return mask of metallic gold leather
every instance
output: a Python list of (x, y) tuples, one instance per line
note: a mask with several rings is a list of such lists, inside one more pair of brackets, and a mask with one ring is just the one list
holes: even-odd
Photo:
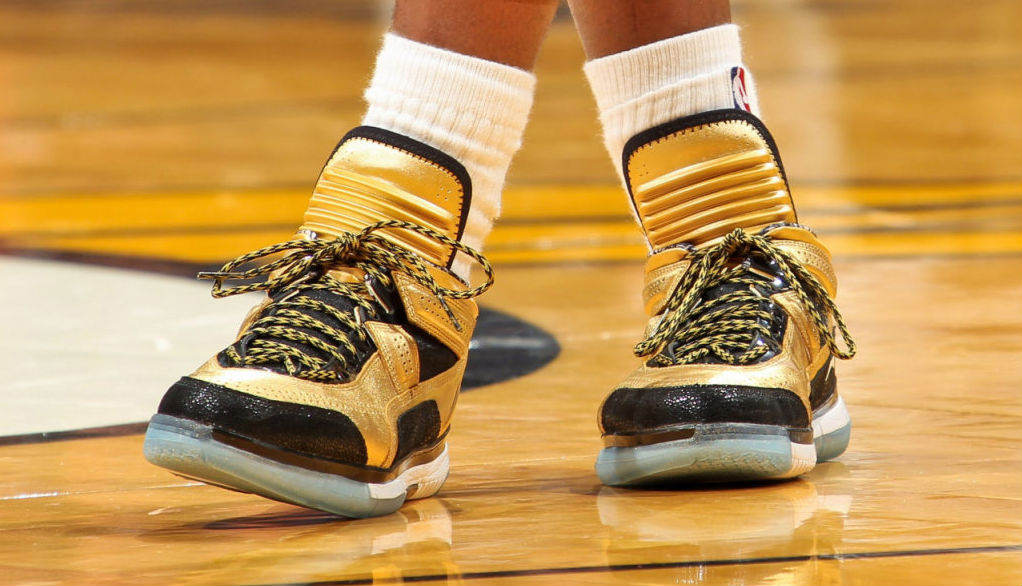
[[(439, 164), (393, 146), (364, 137), (355, 137), (347, 140), (337, 149), (323, 170), (312, 195), (301, 230), (336, 237), (342, 230), (355, 232), (378, 221), (393, 219), (403, 220), (433, 229), (454, 239), (458, 239), (464, 204), (464, 187), (452, 172)], [(418, 253), (437, 265), (446, 266), (453, 252), (447, 246), (413, 232), (390, 229), (381, 231), (381, 235)]]
[(679, 243), (704, 244), (737, 228), (754, 231), (774, 223), (796, 221), (793, 204), (778, 161), (774, 157), (768, 143), (752, 124), (742, 120), (730, 120), (701, 125), (682, 130), (639, 147), (632, 152), (626, 162), (625, 173), (636, 212), (652, 251)]
[(402, 328), (392, 324), (370, 321), (365, 324), (393, 381), (394, 385), (399, 389), (408, 389), (418, 383), (420, 370), (419, 358), (414, 339)]
[(689, 252), (679, 249), (671, 249), (651, 255), (646, 262), (644, 277), (644, 287), (642, 293), (645, 310), (648, 316), (656, 316), (662, 311), (668, 299), (689, 266), (690, 262), (687, 258)]
[[(690, 385), (735, 385), (785, 389), (791, 391), (801, 399), (807, 411), (811, 412), (809, 400), (811, 390), (810, 385), (814, 371), (810, 371), (811, 362), (802, 357), (806, 355), (800, 335), (795, 328), (787, 328), (782, 345), (782, 352), (765, 362), (751, 365), (703, 364), (687, 364), (664, 367), (651, 367), (643, 364), (618, 385), (619, 388), (649, 388), (678, 387)], [(606, 433), (601, 419), (601, 433)]]
[(794, 226), (783, 226), (769, 231), (767, 235), (774, 238), (774, 244), (798, 260), (817, 277), (824, 286), (831, 297), (836, 297), (837, 289), (837, 277), (833, 267), (831, 253), (816, 237), (813, 233), (805, 229)]
[[(815, 373), (830, 359), (830, 351), (819, 338), (811, 316), (799, 300), (796, 292), (788, 290), (771, 296), (771, 300), (782, 308), (788, 316), (788, 324), (782, 341), (781, 352), (766, 362), (749, 365), (687, 364), (663, 367), (651, 367), (643, 364), (618, 386), (624, 388), (675, 387), (689, 385), (737, 385), (787, 389), (799, 396), (810, 413), (810, 383)], [(828, 251), (810, 231), (792, 226), (769, 231), (769, 235), (775, 238), (772, 243), (793, 255), (819, 277), (832, 296), (836, 294), (836, 282)], [(673, 249), (662, 253), (651, 255), (647, 262), (647, 290), (653, 281), (656, 294), (646, 297), (647, 310), (652, 312), (647, 328), (647, 334), (655, 328), (664, 305), (671, 292), (661, 293), (667, 286), (666, 278), (672, 279), (674, 285), (690, 264), (684, 251)]]
[(239, 340), (249, 328), (258, 318), (261, 313), (272, 301), (267, 295), (261, 302), (256, 304), (249, 309), (242, 321), (235, 338), (235, 341)]
[[(477, 304), (471, 299), (448, 299), (447, 303), (462, 328), (456, 328), (437, 298), (428, 288), (405, 273), (395, 272), (393, 278), (408, 320), (438, 339), (455, 353), (458, 361), (448, 370), (420, 383), (420, 359), (415, 341), (400, 325), (371, 321), (364, 323), (377, 348), (353, 380), (342, 384), (320, 383), (257, 368), (224, 368), (214, 356), (194, 373), (191, 377), (267, 399), (319, 407), (343, 413), (358, 427), (366, 443), (367, 465), (386, 469), (392, 465), (398, 449), (397, 420), (410, 408), (430, 400), (436, 401), (441, 418), (441, 436), (448, 431), (467, 361), (468, 347), (478, 314)], [(438, 269), (430, 272), (441, 287), (464, 290), (465, 284), (446, 271)], [(346, 267), (331, 270), (329, 274), (342, 281), (361, 282), (365, 274), (360, 269)], [(270, 301), (266, 299), (250, 311), (242, 327), (242, 334)]]
[(324, 408), (342, 413), (351, 419), (361, 432), (366, 442), (368, 466), (387, 468), (393, 464), (398, 442), (397, 421), (401, 414), (416, 405), (429, 400), (436, 401), (441, 417), (441, 435), (448, 431), (467, 358), (463, 355), (451, 369), (420, 384), (406, 387), (395, 384), (393, 376), (380, 353), (376, 352), (367, 361), (355, 379), (346, 384), (327, 384), (291, 377), (268, 370), (249, 368), (223, 368), (214, 358), (198, 369), (191, 377), (267, 399)]
[(447, 299), (446, 303), (453, 313), (462, 329), (455, 326), (441, 304), (439, 299), (420, 283), (401, 273), (396, 273), (394, 277), (396, 286), (403, 303), (409, 322), (418, 326), (450, 348), (459, 357), (466, 355), (478, 313), (478, 307), (472, 299)]

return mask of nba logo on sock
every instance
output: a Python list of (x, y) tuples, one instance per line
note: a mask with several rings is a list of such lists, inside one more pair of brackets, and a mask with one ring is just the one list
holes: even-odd
[(745, 80), (745, 68), (739, 66), (731, 69), (731, 83), (734, 105), (734, 107), (751, 113), (751, 104), (748, 97)]

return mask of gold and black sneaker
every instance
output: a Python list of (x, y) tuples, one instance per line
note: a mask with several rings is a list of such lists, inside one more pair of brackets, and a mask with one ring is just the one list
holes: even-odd
[[(774, 141), (757, 117), (740, 110), (720, 110), (681, 119), (636, 135), (625, 147), (623, 167), (634, 210), (652, 250), (645, 267), (644, 302), (649, 319), (645, 338), (634, 350), (644, 363), (607, 397), (600, 409), (599, 422), (605, 444), (595, 467), (604, 484), (619, 486), (738, 481), (795, 477), (844, 452), (850, 438), (850, 417), (836, 389), (833, 358), (851, 358), (855, 348), (834, 302), (837, 284), (829, 252), (811, 231), (797, 222), (783, 169)], [(846, 350), (839, 346), (834, 329), (845, 340)]]
[[(240, 256), (217, 272), (199, 275), (214, 281), (214, 297), (264, 290), (267, 296), (246, 318), (234, 343), (169, 388), (147, 430), (144, 451), (150, 462), (189, 478), (345, 516), (364, 517), (392, 513), (408, 499), (427, 497), (437, 492), (449, 474), (446, 438), (465, 367), (469, 344), (478, 311), (473, 299), (492, 284), (492, 269), (482, 255), (460, 243), (472, 195), (468, 173), (455, 160), (429, 146), (384, 130), (361, 126), (345, 136), (319, 177), (304, 223), (295, 239)], [(487, 282), (473, 289), (449, 270), (458, 254), (465, 254), (483, 267)]]

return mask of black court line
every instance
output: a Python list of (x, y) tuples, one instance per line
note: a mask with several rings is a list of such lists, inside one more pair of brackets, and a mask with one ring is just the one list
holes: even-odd
[(62, 431), (34, 433), (4, 436), (0, 436), (0, 446), (47, 443), (63, 441), (139, 435), (145, 432), (147, 423), (146, 422), (134, 423)]
[[(110, 228), (75, 230), (55, 230), (14, 232), (0, 235), (0, 251), (5, 247), (5, 242), (34, 238), (126, 238), (242, 234), (293, 231), (300, 222), (296, 221), (286, 223), (232, 224), (224, 225), (122, 228)], [(851, 226), (836, 228), (812, 228), (819, 235), (837, 234), (852, 234), (939, 232), (943, 233), (1016, 231), (1022, 225), (1015, 217), (997, 218), (999, 225), (992, 225), (980, 218), (959, 222), (917, 223), (907, 226)], [(571, 217), (551, 219), (524, 219), (497, 221), (497, 226), (511, 226), (522, 227), (546, 225), (552, 226), (625, 224), (630, 227), (635, 227), (634, 221), (630, 216), (616, 216), (588, 217)], [(486, 246), (484, 250), (509, 250), (528, 249), (516, 245)], [(1008, 206), (991, 206), (996, 207), (1022, 207), (1021, 203)], [(861, 212), (878, 211), (874, 208), (861, 210)], [(603, 241), (598, 244), (615, 244), (615, 242)], [(588, 247), (592, 247), (592, 241), (587, 239)], [(569, 243), (564, 246), (573, 246)]]
[[(202, 263), (143, 256), (123, 256), (99, 253), (46, 249), (5, 247), (0, 240), (0, 255), (5, 256), (46, 261), (74, 263), (174, 276), (195, 279), (198, 272), (218, 270), (222, 263)], [(984, 260), (1010, 260), (1022, 257), (1018, 251), (996, 251), (998, 252), (928, 253), (883, 255), (855, 254), (836, 254), (832, 257), (838, 262), (862, 262), (936, 260), (957, 261)], [(637, 256), (635, 258), (617, 259), (582, 259), (499, 263), (497, 267), (501, 270), (544, 267), (559, 268), (641, 265), (646, 258)]]
[[(711, 567), (742, 566), (782, 563), (801, 563), (819, 561), (842, 561), (866, 559), (905, 558), (928, 556), (1022, 552), (1022, 545), (1006, 545), (932, 549), (787, 556), (772, 557), (659, 562), (594, 566), (559, 567), (530, 569), (404, 576), (382, 581), (371, 577), (294, 583), (286, 583), (289, 586), (351, 586), (384, 583), (447, 581), (453, 578), (460, 580), (478, 580), (521, 577), (571, 575), (575, 574)], [(247, 586), (284, 586), (285, 583), (267, 583)]]
[(127, 256), (53, 249), (6, 247), (0, 238), (0, 255), (45, 261), (72, 263), (129, 270), (195, 279), (198, 273), (204, 271), (217, 271), (223, 263), (202, 263), (143, 256)]

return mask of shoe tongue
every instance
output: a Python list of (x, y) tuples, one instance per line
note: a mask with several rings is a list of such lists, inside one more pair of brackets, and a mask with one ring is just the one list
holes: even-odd
[[(302, 229), (330, 239), (344, 232), (357, 232), (380, 221), (399, 220), (431, 229), (455, 240), (460, 238), (466, 224), (471, 201), (471, 182), (465, 168), (454, 159), (428, 145), (385, 130), (369, 127), (358, 127), (344, 137), (322, 171), (305, 214)], [(441, 266), (449, 265), (454, 254), (450, 247), (416, 232), (395, 228), (386, 228), (375, 233)]]
[(786, 288), (787, 284), (780, 272), (775, 262), (757, 252), (734, 257), (729, 262), (729, 267), (745, 267), (738, 275), (744, 280), (740, 281), (735, 279), (729, 280), (707, 290), (702, 297), (704, 301), (721, 297), (721, 296), (741, 290), (748, 290), (750, 286), (746, 279), (751, 278), (759, 282), (755, 286), (764, 298)]
[[(785, 321), (783, 310), (769, 301), (769, 296), (786, 288), (787, 284), (777, 271), (776, 263), (758, 253), (736, 255), (728, 261), (729, 268), (746, 267), (732, 278), (707, 289), (700, 294), (700, 305), (704, 306), (727, 295), (737, 292), (750, 292), (750, 287), (755, 288), (753, 292), (762, 296), (762, 300), (758, 304), (758, 309), (771, 314), (773, 318), (762, 324), (771, 330), (772, 335), (765, 337), (756, 331), (749, 339), (749, 344), (746, 348), (729, 352), (736, 358), (754, 346), (766, 346), (766, 352), (754, 361), (759, 362), (767, 360), (780, 351), (780, 339), (783, 335), (783, 325)], [(728, 363), (712, 352), (696, 362), (708, 364), (721, 364)], [(723, 307), (734, 308), (749, 303), (747, 296), (744, 301), (729, 302)], [(672, 360), (674, 351), (670, 343), (662, 352)], [(747, 281), (751, 277), (757, 283), (751, 284)]]
[(719, 110), (672, 121), (639, 134), (626, 145), (623, 159), (626, 182), (635, 211), (651, 248), (658, 250), (683, 242), (703, 247), (739, 227), (752, 233), (777, 222), (796, 222), (796, 217), (778, 152), (767, 130), (757, 118), (741, 110)]
[[(364, 281), (365, 276), (365, 272), (360, 269), (353, 267), (340, 267), (331, 267), (326, 273), (341, 283), (360, 283)], [(332, 234), (327, 232), (319, 233), (304, 229), (299, 229), (295, 236), (295, 240), (304, 240), (308, 241), (317, 240), (331, 240), (337, 238), (341, 234)]]
[[(281, 305), (274, 303), (267, 306), (256, 320), (275, 315), (285, 307), (292, 311), (296, 311), (344, 334), (360, 356), (366, 356), (373, 349), (372, 342), (367, 338), (361, 341), (359, 336), (351, 334), (351, 328), (328, 313), (312, 307), (300, 306), (293, 302), (303, 299), (313, 300), (330, 307), (342, 314), (355, 317), (357, 303), (340, 291), (329, 289), (307, 288), (294, 295), (290, 294), (286, 289), (277, 293), (274, 297), (274, 301), (282, 301)], [(323, 361), (329, 366), (332, 362), (332, 357), (319, 349), (286, 336), (279, 337), (269, 334), (264, 334), (258, 337), (264, 339), (272, 339), (275, 343), (293, 347), (302, 353)], [(335, 339), (321, 331), (303, 325), (293, 324), (286, 327), (317, 338), (334, 347), (340, 347), (340, 341)], [(363, 282), (345, 269), (330, 271), (330, 276), (350, 278), (353, 282)], [(262, 367), (284, 374), (288, 373), (283, 364), (268, 363)], [(253, 342), (243, 335), (240, 341), (246, 346), (251, 346)], [(370, 300), (382, 316), (378, 304)], [(352, 372), (358, 369), (345, 368), (345, 372)], [(354, 356), (349, 356), (349, 360), (362, 360)]]
[(360, 283), (364, 282), (364, 277), (365, 273), (359, 269), (348, 267), (342, 267), (338, 268), (332, 269), (326, 273), (335, 279), (343, 283)]

